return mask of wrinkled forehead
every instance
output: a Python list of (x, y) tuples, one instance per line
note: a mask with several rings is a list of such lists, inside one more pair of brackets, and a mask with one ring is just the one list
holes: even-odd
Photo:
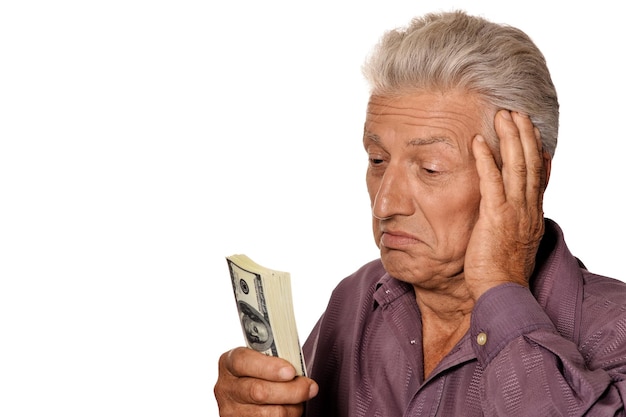
[(424, 92), (401, 95), (388, 96), (372, 95), (368, 103), (364, 128), (366, 137), (378, 140), (383, 140), (390, 135), (398, 136), (417, 135), (415, 139), (426, 141), (431, 140), (470, 141), (477, 134), (483, 134), (484, 107), (470, 94), (454, 91), (445, 93), (437, 92)]
[(373, 130), (382, 129), (400, 131), (421, 128), (424, 134), (429, 134), (434, 137), (438, 136), (455, 137), (458, 141), (462, 138), (466, 146), (476, 134), (480, 134), (484, 137), (494, 153), (499, 155), (499, 146), (493, 123), (496, 111), (495, 107), (489, 104), (478, 95), (465, 90), (431, 91), (424, 91), (420, 90), (403, 92), (392, 94), (372, 94), (369, 98), (364, 129), (366, 134), (380, 134)]

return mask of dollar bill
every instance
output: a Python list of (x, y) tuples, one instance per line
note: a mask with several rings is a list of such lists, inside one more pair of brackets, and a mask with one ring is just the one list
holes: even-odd
[(246, 344), (250, 348), (269, 356), (281, 357), (292, 363), (299, 375), (306, 375), (304, 361), (296, 329), (291, 296), (290, 275), (285, 272), (276, 271), (265, 268), (257, 264), (245, 255), (232, 255), (227, 258), (233, 289), (240, 321)]

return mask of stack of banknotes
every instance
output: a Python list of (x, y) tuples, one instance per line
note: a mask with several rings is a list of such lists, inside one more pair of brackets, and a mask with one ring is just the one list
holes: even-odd
[(290, 274), (266, 268), (251, 260), (248, 256), (241, 254), (226, 256), (232, 283), (233, 289), (242, 328), (247, 346), (266, 355), (284, 358), (292, 364), (299, 375), (306, 376), (306, 369), (297, 330), (293, 306)]

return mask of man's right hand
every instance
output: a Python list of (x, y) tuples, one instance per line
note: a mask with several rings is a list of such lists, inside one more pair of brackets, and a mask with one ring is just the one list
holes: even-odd
[(248, 348), (239, 347), (221, 355), (219, 362), (219, 375), (214, 390), (221, 417), (240, 417), (253, 416), (258, 417), (273, 416), (296, 417), (302, 415), (304, 402), (314, 397), (318, 392), (318, 385), (309, 378), (297, 376), (294, 367), (284, 359), (267, 356)]

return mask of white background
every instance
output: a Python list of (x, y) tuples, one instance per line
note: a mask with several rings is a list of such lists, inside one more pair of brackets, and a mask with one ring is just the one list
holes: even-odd
[(0, 7), (0, 416), (217, 416), (213, 393), (219, 353), (243, 343), (224, 256), (241, 251), (267, 267), (291, 271), (297, 320), (304, 340), (338, 281), (377, 254), (371, 236), (364, 176), (366, 160), (360, 141), (367, 92), (360, 73), (360, 63), (382, 33), (423, 12), (459, 8), (525, 29), (545, 53), (559, 93), (562, 111), (560, 139), (544, 211), (562, 225), (572, 251), (596, 272), (626, 279), (624, 263), (624, 100), (626, 89), (622, 59), (626, 31), (621, 16), (608, 0), (576, 5), (561, 2), (443, 1), (278, 2), (274, 1), (6, 1)]

